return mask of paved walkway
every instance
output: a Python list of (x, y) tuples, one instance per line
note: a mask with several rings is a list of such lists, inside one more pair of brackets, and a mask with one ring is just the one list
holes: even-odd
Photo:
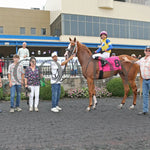
[(90, 112), (86, 112), (85, 109), (88, 104), (88, 99), (65, 99), (60, 101), (60, 104), (64, 110), (60, 113), (52, 113), (50, 110), (51, 103), (48, 101), (41, 101), (40, 103), (39, 112), (28, 112), (26, 101), (21, 102), (22, 112), (16, 112), (12, 114), (9, 113), (9, 102), (0, 102), (0, 108), (4, 111), (0, 115), (0, 150), (150, 150), (150, 115), (144, 116), (140, 116), (136, 114), (142, 109), (142, 99), (138, 98), (136, 108), (132, 111), (128, 109), (130, 104), (132, 104), (132, 98), (128, 98), (126, 105), (122, 110), (117, 110), (117, 105), (121, 103), (121, 98), (103, 98), (98, 100), (98, 104), (97, 109)]

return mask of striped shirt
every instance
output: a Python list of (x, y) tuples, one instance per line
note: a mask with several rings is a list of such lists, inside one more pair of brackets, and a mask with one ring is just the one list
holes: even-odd
[(24, 70), (22, 65), (19, 63), (15, 65), (13, 62), (11, 65), (10, 63), (8, 70), (8, 74), (10, 74), (11, 78), (12, 85), (21, 85), (22, 78), (22, 74), (24, 74)]
[(137, 61), (135, 62), (139, 65), (140, 65), (141, 74), (143, 79), (150, 79), (150, 56), (149, 56), (146, 58), (144, 57)]

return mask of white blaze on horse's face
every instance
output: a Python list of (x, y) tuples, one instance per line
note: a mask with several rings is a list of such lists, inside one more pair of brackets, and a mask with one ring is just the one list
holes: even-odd
[[(64, 55), (68, 60), (68, 51), (66, 51)], [(69, 49), (70, 51), (71, 45), (72, 44), (69, 44), (67, 49)]]
[(64, 56), (68, 58), (68, 51), (66, 51), (64, 55)]
[(69, 51), (71, 48), (71, 44), (69, 44), (68, 47)]

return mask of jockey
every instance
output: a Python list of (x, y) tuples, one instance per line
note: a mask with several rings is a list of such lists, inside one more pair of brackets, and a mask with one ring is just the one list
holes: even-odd
[(111, 51), (112, 47), (112, 45), (110, 41), (107, 37), (107, 32), (106, 31), (102, 31), (100, 34), (100, 38), (102, 39), (101, 45), (100, 45), (99, 49), (96, 50), (92, 56), (94, 60), (95, 59), (101, 60), (102, 64), (102, 66), (103, 66), (108, 63), (106, 59), (105, 61), (105, 58), (109, 58), (110, 56)]

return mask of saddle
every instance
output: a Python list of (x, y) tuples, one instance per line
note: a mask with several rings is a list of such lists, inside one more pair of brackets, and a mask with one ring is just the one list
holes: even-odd
[(121, 64), (118, 56), (114, 56), (112, 57), (106, 58), (105, 61), (106, 64), (104, 66), (100, 59), (99, 63), (98, 61), (99, 65), (99, 68), (100, 72), (99, 79), (102, 79), (103, 77), (103, 72), (108, 72), (112, 71), (121, 70)]

